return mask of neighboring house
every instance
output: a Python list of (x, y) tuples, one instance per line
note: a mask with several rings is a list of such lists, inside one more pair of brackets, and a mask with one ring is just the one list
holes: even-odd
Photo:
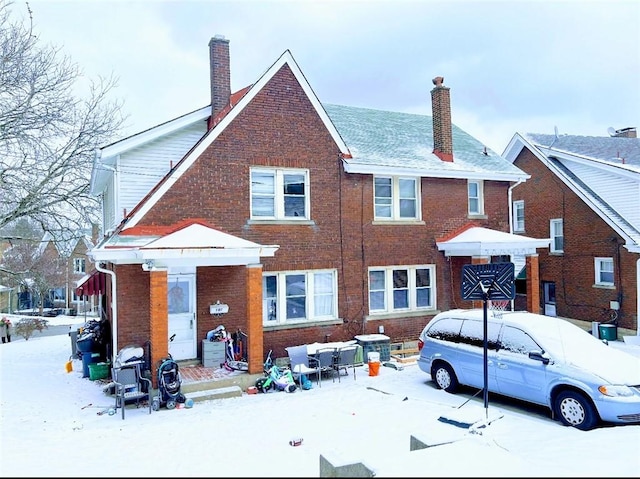
[(610, 137), (530, 134), (515, 134), (502, 156), (531, 176), (529, 180), (513, 190), (514, 233), (532, 236), (550, 236), (551, 249), (540, 252), (539, 263), (541, 306), (545, 314), (598, 322), (609, 321), (612, 308), (618, 312), (618, 326), (638, 330), (640, 260), (640, 143), (634, 127), (616, 131), (610, 130)]
[[(115, 353), (123, 346), (151, 344), (153, 365), (169, 352), (175, 360), (199, 358), (206, 333), (221, 324), (231, 333), (241, 328), (249, 337), (249, 372), (261, 372), (266, 351), (272, 350), (275, 357), (286, 355), (284, 347), (306, 343), (343, 340), (383, 331), (392, 341), (415, 340), (426, 323), (440, 310), (473, 305), (461, 297), (461, 270), (466, 263), (510, 262), (512, 254), (525, 254), (530, 281), (537, 282), (537, 248), (548, 248), (549, 240), (510, 235), (509, 212), (511, 188), (529, 176), (451, 123), (450, 97), (441, 77), (435, 78), (432, 94), (433, 118), (428, 116), (322, 104), (288, 50), (253, 84), (233, 94), (230, 89), (229, 41), (217, 35), (209, 42), (211, 65), (211, 105), (104, 147), (96, 154), (91, 181), (92, 194), (102, 197), (104, 239), (89, 254), (98, 271), (86, 281), (104, 285), (106, 314), (112, 322)], [(527, 304), (536, 309), (540, 299), (534, 294)]]
[[(46, 275), (49, 289), (42, 299), (43, 307), (57, 313), (65, 311), (71, 314), (80, 311), (90, 310), (95, 298), (83, 297), (76, 294), (76, 283), (85, 276), (87, 267), (90, 262), (87, 256), (87, 252), (94, 247), (97, 236), (97, 224), (92, 232), (94, 239), (88, 234), (84, 232), (77, 237), (62, 241), (56, 241), (49, 232), (45, 233), (32, 254), (42, 259), (37, 262), (39, 268), (43, 269), (42, 273)], [(22, 284), (13, 288), (6, 288), (10, 292), (7, 298), (6, 305), (0, 301), (0, 308), (4, 307), (8, 310), (25, 310), (37, 308), (40, 304), (40, 293), (34, 289), (30, 280), (27, 276)], [(13, 245), (26, 240), (14, 240)], [(11, 246), (5, 250), (10, 251)]]

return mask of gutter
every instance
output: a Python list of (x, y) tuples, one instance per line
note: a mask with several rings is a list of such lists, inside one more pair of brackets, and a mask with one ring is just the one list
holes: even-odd
[(111, 364), (114, 364), (118, 349), (118, 339), (117, 301), (116, 275), (114, 271), (104, 268), (101, 262), (96, 262), (95, 265), (96, 270), (110, 275), (112, 280), (111, 287), (111, 302), (112, 316), (111, 314), (112, 322), (111, 326), (112, 344), (112, 352)]

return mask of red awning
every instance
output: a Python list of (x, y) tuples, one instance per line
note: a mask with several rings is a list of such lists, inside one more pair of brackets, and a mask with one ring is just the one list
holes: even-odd
[(76, 288), (76, 294), (79, 296), (85, 296), (104, 295), (106, 292), (106, 274), (96, 270), (95, 269), (78, 282), (78, 286)]

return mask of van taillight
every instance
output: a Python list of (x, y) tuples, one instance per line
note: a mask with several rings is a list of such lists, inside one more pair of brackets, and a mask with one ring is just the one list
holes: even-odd
[(418, 350), (421, 351), (422, 347), (423, 349), (424, 343), (420, 338), (418, 341)]

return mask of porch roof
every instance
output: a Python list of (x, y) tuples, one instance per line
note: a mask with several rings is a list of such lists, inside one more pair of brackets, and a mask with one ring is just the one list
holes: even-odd
[(511, 255), (527, 255), (536, 254), (538, 248), (549, 248), (551, 238), (538, 239), (499, 231), (481, 227), (469, 227), (451, 237), (436, 240), (437, 249), (444, 252), (446, 256), (488, 256)]
[(200, 223), (192, 223), (182, 228), (165, 234), (161, 233), (127, 234), (126, 230), (109, 238), (106, 242), (87, 253), (94, 261), (109, 262), (116, 264), (143, 264), (147, 268), (164, 268), (174, 266), (220, 266), (257, 264), (261, 262), (260, 258), (266, 256), (274, 256), (280, 245), (263, 245), (225, 233)]

